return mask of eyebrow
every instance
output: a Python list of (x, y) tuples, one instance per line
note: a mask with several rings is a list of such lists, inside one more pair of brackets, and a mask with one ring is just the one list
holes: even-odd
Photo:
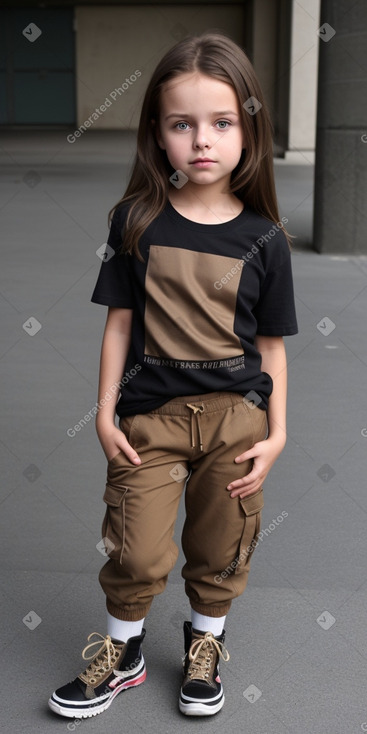
[[(226, 110), (224, 111), (215, 111), (211, 113), (213, 116), (218, 117), (227, 115), (238, 116), (238, 113), (232, 110)], [(171, 113), (164, 118), (166, 120), (172, 117), (184, 118), (192, 116), (189, 114), (191, 113), (179, 113), (173, 112), (175, 113)]]

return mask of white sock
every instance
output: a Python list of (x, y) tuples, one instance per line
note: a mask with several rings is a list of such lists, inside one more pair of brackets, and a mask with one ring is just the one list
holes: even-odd
[(120, 620), (114, 617), (107, 611), (107, 634), (109, 634), (111, 638), (125, 642), (131, 637), (137, 636), (141, 634), (145, 617), (137, 621), (130, 621)]
[(226, 615), (221, 617), (213, 617), (202, 615), (191, 608), (191, 617), (192, 627), (196, 630), (204, 632), (209, 631), (215, 636), (219, 636), (223, 631)]

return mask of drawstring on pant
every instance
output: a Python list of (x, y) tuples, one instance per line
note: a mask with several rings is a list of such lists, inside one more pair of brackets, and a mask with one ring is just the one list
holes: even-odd
[(199, 405), (189, 404), (189, 403), (185, 405), (191, 410), (191, 447), (195, 449), (194, 426), (194, 420), (196, 416), (196, 422), (198, 431), (200, 451), (203, 451), (203, 447), (202, 434), (201, 429), (200, 416), (204, 411), (204, 404)]

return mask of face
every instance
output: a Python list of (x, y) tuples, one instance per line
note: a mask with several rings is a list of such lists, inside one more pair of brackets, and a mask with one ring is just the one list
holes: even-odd
[(204, 185), (223, 184), (224, 189), (228, 188), (232, 172), (239, 162), (244, 144), (244, 140), (239, 105), (235, 91), (229, 84), (197, 72), (182, 75), (164, 84), (161, 94), (160, 116), (157, 137), (159, 146), (166, 151), (168, 159), (173, 168), (184, 172), (192, 184)]

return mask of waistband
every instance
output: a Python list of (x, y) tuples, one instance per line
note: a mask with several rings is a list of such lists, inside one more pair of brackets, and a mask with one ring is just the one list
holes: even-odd
[[(176, 397), (159, 407), (149, 412), (152, 414), (171, 415), (180, 416), (189, 415), (195, 405), (201, 412), (210, 413), (225, 409), (240, 403), (246, 400), (240, 393), (220, 392), (207, 393), (202, 395), (188, 395)], [(190, 402), (190, 408), (188, 405)]]

